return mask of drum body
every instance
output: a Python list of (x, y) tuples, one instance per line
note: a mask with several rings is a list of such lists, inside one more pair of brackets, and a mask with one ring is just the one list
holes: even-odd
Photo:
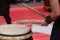
[(44, 9), (49, 12), (51, 12), (52, 11), (51, 6), (49, 0), (43, 0), (44, 2)]
[(32, 36), (32, 32), (30, 28), (28, 26), (16, 24), (10, 24), (6, 25), (1, 25), (0, 28), (0, 40), (33, 40)]

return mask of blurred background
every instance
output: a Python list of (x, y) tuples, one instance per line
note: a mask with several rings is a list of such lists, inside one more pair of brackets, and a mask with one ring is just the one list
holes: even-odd
[(11, 0), (10, 3), (10, 7), (21, 7), (23, 2), (24, 3), (25, 3), (29, 5), (30, 6), (39, 6), (43, 4), (43, 0)]

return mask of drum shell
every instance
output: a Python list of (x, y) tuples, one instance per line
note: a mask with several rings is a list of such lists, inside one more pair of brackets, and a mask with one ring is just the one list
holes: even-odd
[(20, 39), (18, 39), (13, 37), (7, 38), (6, 39), (2, 37), (1, 38), (0, 40), (33, 40), (33, 37), (31, 35), (29, 38), (23, 39), (18, 38)]

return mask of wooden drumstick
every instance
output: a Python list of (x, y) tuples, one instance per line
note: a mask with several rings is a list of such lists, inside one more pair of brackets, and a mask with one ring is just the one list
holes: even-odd
[(31, 7), (24, 3), (22, 5), (27, 8), (36, 13), (44, 17), (46, 17), (46, 15), (42, 13)]
[(14, 22), (17, 24), (29, 24), (27, 23), (32, 24), (41, 24), (42, 20), (37, 20), (33, 21), (25, 20), (21, 20)]

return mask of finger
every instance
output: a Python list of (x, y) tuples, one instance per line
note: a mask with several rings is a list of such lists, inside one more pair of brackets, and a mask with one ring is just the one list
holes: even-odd
[(43, 26), (43, 24), (40, 25)]

